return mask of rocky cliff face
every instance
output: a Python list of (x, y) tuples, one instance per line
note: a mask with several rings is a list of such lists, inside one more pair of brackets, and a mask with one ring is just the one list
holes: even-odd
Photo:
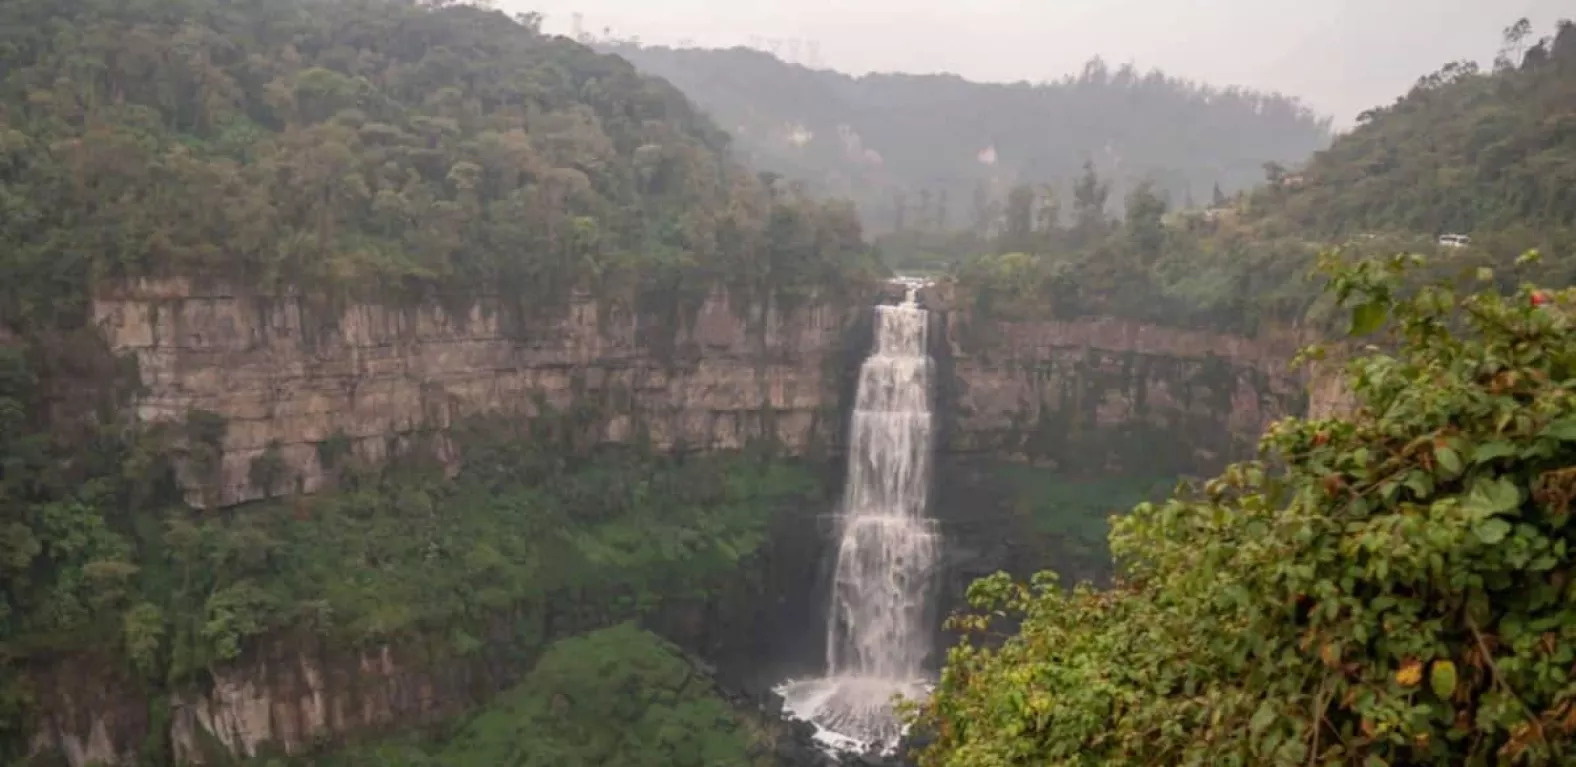
[(1339, 356), (1319, 363), (1311, 368), (1308, 387), (1309, 394), (1308, 417), (1315, 419), (1333, 418), (1352, 413), (1358, 406), (1356, 394), (1351, 388), (1345, 374), (1345, 360)]
[[(442, 431), (460, 417), (488, 413), (530, 418), (549, 408), (562, 412), (576, 407), (594, 416), (586, 427), (594, 439), (621, 443), (644, 437), (659, 449), (727, 449), (757, 438), (773, 439), (794, 454), (825, 444), (837, 434), (842, 346), (862, 314), (821, 303), (788, 310), (769, 305), (741, 306), (719, 290), (686, 316), (634, 312), (576, 295), (565, 310), (527, 321), (513, 320), (497, 301), (483, 299), (457, 312), (431, 304), (403, 308), (365, 304), (321, 309), (297, 297), (256, 296), (232, 289), (171, 281), (144, 281), (105, 292), (94, 302), (94, 316), (113, 349), (135, 355), (144, 389), (136, 408), (143, 421), (180, 421), (193, 411), (216, 412), (226, 426), (212, 466), (183, 465), (182, 483), (193, 506), (225, 506), (278, 493), (313, 492), (323, 484), (322, 446), (336, 438), (373, 461), (416, 437), (431, 436), (441, 457), (453, 456)], [(267, 455), (283, 469), (256, 473), (252, 466)]]
[[(325, 452), (336, 443), (373, 462), (418, 442), (455, 464), (448, 428), (472, 415), (529, 419), (551, 412), (574, 415), (587, 440), (614, 444), (644, 440), (660, 451), (736, 449), (758, 439), (773, 441), (785, 454), (815, 457), (836, 449), (854, 368), (868, 343), (869, 308), (864, 301), (783, 308), (771, 302), (742, 302), (719, 290), (692, 309), (636, 311), (576, 295), (565, 306), (530, 317), (512, 316), (498, 300), (482, 299), (461, 310), (430, 303), (405, 307), (369, 304), (323, 307), (297, 297), (252, 295), (240, 290), (175, 281), (142, 281), (102, 292), (93, 304), (94, 316), (111, 349), (135, 357), (142, 386), (134, 404), (141, 421), (175, 423), (188, 443), (203, 441), (193, 421), (223, 424), (207, 459), (190, 458), (177, 468), (189, 503), (198, 507), (230, 506), (270, 495), (314, 492), (325, 485)], [(536, 651), (524, 636), (558, 637), (597, 627), (569, 625), (563, 615), (532, 631), (505, 615), (477, 654), (460, 658), (444, 650), (442, 637), (361, 649), (334, 647), (314, 634), (276, 636), (248, 648), (238, 660), (212, 669), (207, 683), (169, 692), (153, 692), (91, 657), (41, 660), (30, 672), (40, 693), (32, 742), (35, 751), (61, 754), (70, 765), (137, 763), (139, 750), (187, 763), (225, 763), (230, 757), (306, 753), (346, 737), (437, 722), (469, 708), (521, 677)], [(729, 659), (751, 652), (785, 654), (813, 621), (812, 585), (821, 558), (815, 523), (827, 508), (803, 508), (773, 519), (770, 544), (747, 564), (754, 577), (706, 603), (673, 602), (647, 619), (666, 636), (710, 658)], [(267, 459), (278, 459), (276, 472), (255, 470)]]
[(1295, 337), (1251, 339), (1146, 325), (1115, 319), (1021, 322), (979, 320), (959, 311), (938, 312), (932, 352), (945, 370), (942, 376), (943, 450), (952, 453), (987, 453), (1075, 473), (1205, 471), (1223, 461), (1249, 455), (1265, 425), (1285, 415), (1302, 413), (1306, 406), (1305, 379), (1287, 368), (1299, 342)]
[[(813, 304), (791, 309), (738, 302), (719, 291), (690, 312), (642, 313), (575, 296), (565, 309), (523, 322), (489, 299), (459, 311), (433, 305), (320, 307), (299, 299), (170, 281), (137, 283), (101, 294), (93, 311), (111, 347), (135, 356), (144, 388), (135, 406), (145, 421), (189, 422), (192, 411), (214, 412), (225, 425), (212, 464), (181, 467), (189, 501), (196, 506), (228, 506), (269, 495), (316, 491), (324, 483), (324, 448), (338, 440), (370, 460), (422, 439), (453, 460), (444, 430), (458, 419), (479, 414), (530, 419), (548, 410), (584, 412), (588, 438), (614, 443), (645, 439), (662, 450), (738, 448), (754, 438), (772, 438), (789, 453), (812, 456), (839, 442), (856, 369), (868, 346), (869, 306)], [(938, 505), (953, 556), (949, 593), (992, 569), (1043, 566), (1022, 551), (1001, 553), (1011, 525), (985, 511), (948, 461), (1005, 458), (1072, 472), (1195, 471), (1248, 450), (1266, 421), (1303, 408), (1303, 381), (1284, 369), (1296, 342), (1239, 339), (1111, 321), (1004, 323), (944, 310), (933, 314), (941, 459)], [(63, 752), (71, 765), (134, 762), (138, 745), (151, 736), (164, 739), (168, 755), (213, 764), (226, 755), (298, 754), (351, 735), (434, 722), (463, 710), (518, 678), (530, 664), (511, 621), (503, 617), (478, 657), (434, 657), (419, 642), (354, 651), (326, 647), (316, 636), (276, 637), (215, 672), (210, 685), (152, 698), (90, 663), (62, 663), (39, 671), (47, 683), (35, 745)], [(766, 587), (721, 604), (678, 606), (653, 619), (663, 633), (714, 659), (751, 653), (791, 635), (802, 648), (805, 627), (819, 627), (820, 508), (777, 521), (764, 562)], [(253, 471), (270, 454), (281, 459), (283, 472)]]
[[(1024, 578), (1045, 567), (1055, 568), (1069, 583), (1108, 578), (1110, 567), (1089, 565), (1095, 559), (1106, 563), (1104, 515), (1126, 509), (1112, 507), (1092, 516), (1088, 509), (1034, 510), (1002, 484), (1003, 464), (1026, 465), (1071, 484), (1108, 476), (1140, 486), (1178, 475), (1210, 475), (1230, 461), (1251, 457), (1264, 427), (1276, 418), (1303, 414), (1308, 396), (1304, 376), (1287, 367), (1302, 339), (1292, 336), (1248, 339), (1105, 319), (1024, 322), (995, 321), (943, 308), (935, 313), (931, 350), (938, 364), (940, 431), (935, 512), (948, 544), (939, 602), (943, 614), (964, 607), (966, 586), (977, 578), (1002, 570)], [(1053, 534), (1035, 514), (1059, 515)]]

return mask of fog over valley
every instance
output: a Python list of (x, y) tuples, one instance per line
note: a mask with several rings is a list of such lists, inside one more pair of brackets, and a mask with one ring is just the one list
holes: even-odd
[[(635, 0), (497, 0), (501, 9), (542, 12), (549, 32), (573, 34), (575, 14), (581, 14), (583, 30), (598, 34), (608, 27), (619, 38), (639, 37), (644, 44), (686, 47), (766, 47), (766, 40), (782, 40), (776, 52), (789, 60), (857, 75), (869, 72), (949, 73), (984, 82), (1043, 81), (1074, 72), (1093, 56), (1221, 86), (1238, 85), (1296, 96), (1346, 129), (1362, 110), (1391, 101), (1422, 73), (1450, 60), (1469, 59), (1488, 65), (1499, 45), (1498, 29), (1524, 16), (1542, 29), (1572, 12), (1568, 0), (1423, 0), (1296, 2), (1289, 0), (1204, 0), (1180, 3), (1163, 0), (973, 0), (744, 0), (722, 3), (711, 0), (671, 0), (657, 4)], [(803, 41), (791, 54), (788, 41)]]

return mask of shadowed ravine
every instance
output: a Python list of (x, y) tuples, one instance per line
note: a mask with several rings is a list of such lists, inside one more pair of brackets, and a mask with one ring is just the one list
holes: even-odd
[(827, 673), (823, 678), (790, 681), (779, 688), (789, 713), (819, 725), (823, 741), (840, 749), (891, 751), (901, 736), (901, 726), (889, 706), (894, 695), (916, 697), (928, 686), (922, 667), (931, 647), (927, 608), (940, 548), (935, 522), (926, 516), (931, 464), (931, 362), (927, 355), (927, 312), (915, 304), (915, 284), (908, 284), (908, 296), (900, 306), (876, 306), (875, 347), (862, 366), (850, 432), (848, 472), (837, 529), (839, 541), (828, 616)]

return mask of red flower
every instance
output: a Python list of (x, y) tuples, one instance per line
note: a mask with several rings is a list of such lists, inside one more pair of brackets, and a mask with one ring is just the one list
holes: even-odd
[(1534, 291), (1530, 296), (1530, 302), (1533, 307), (1540, 306), (1548, 302), (1548, 298), (1546, 294), (1541, 291)]

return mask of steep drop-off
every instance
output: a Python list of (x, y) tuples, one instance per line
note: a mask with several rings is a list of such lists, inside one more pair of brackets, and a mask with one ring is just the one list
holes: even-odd
[(1169, 490), (1178, 477), (1207, 475), (1230, 461), (1251, 457), (1264, 426), (1281, 417), (1302, 413), (1308, 402), (1304, 373), (1289, 368), (1298, 340), (1295, 336), (1248, 338), (1148, 325), (1112, 318), (1006, 322), (955, 309), (938, 312), (931, 348), (938, 364), (939, 445), (936, 508), (947, 542), (942, 613), (964, 606), (964, 589), (976, 579), (1003, 570), (1023, 579), (1042, 568), (1054, 568), (1069, 582), (1106, 580), (1112, 569), (1105, 543), (1108, 515), (1126, 512), (1133, 503)]
[[(335, 490), (324, 447), (341, 438), (369, 466), (416, 449), (432, 450), (451, 476), (465, 467), (450, 434), (467, 419), (571, 421), (573, 443), (638, 443), (660, 451), (735, 451), (754, 439), (815, 461), (838, 453), (854, 369), (870, 343), (870, 307), (818, 302), (789, 309), (737, 306), (726, 292), (715, 293), (689, 315), (608, 311), (586, 298), (559, 319), (515, 322), (481, 304), (459, 317), (433, 304), (401, 308), (367, 304), (326, 311), (307, 304), (180, 282), (145, 282), (102, 291), (93, 308), (110, 347), (136, 357), (144, 386), (133, 407), (145, 421), (183, 423), (193, 410), (208, 411), (226, 424), (217, 463), (180, 470), (188, 503), (223, 507), (263, 496), (256, 467), (274, 451), (282, 461), (267, 494), (281, 496)], [(939, 449), (936, 509), (947, 540), (943, 608), (953, 608), (970, 579), (1001, 568), (1022, 574), (1057, 562), (1018, 533), (1030, 522), (1019, 508), (984, 501), (1001, 494), (1000, 475), (979, 467), (1003, 460), (1064, 474), (1151, 476), (1196, 471), (1243, 453), (1267, 419), (1298, 407), (1298, 378), (1284, 371), (1282, 345), (1113, 322), (1000, 323), (953, 310), (938, 312), (931, 348), (938, 361)], [(364, 733), (437, 721), (461, 712), (523, 675), (535, 653), (519, 632), (543, 617), (509, 608), (487, 617), (474, 658), (433, 649), (448, 641), (421, 633), (358, 650), (296, 629), (248, 642), (239, 658), (214, 665), (207, 684), (175, 686), (150, 709), (142, 682), (109, 673), (89, 655), (66, 656), (36, 669), (44, 717), (33, 731), (34, 748), (59, 750), (74, 765), (131, 754), (156, 730), (185, 759), (221, 754), (298, 753)], [(715, 657), (732, 657), (789, 637), (808, 641), (827, 552), (816, 518), (830, 506), (813, 502), (773, 514), (765, 546), (745, 564), (760, 578), (694, 604), (670, 603), (645, 618), (669, 636)], [(561, 618), (528, 629), (528, 636), (566, 636), (602, 625), (598, 618)], [(815, 655), (813, 647), (768, 650)]]
[(950, 371), (942, 394), (945, 450), (955, 453), (989, 453), (1072, 473), (1098, 474), (1127, 471), (1198, 472), (1250, 452), (1266, 423), (1305, 408), (1304, 378), (1287, 367), (1296, 350), (1296, 337), (1251, 339), (1102, 318), (1013, 322), (978, 318), (955, 312), (942, 314), (937, 356)]
[[(863, 315), (855, 308), (818, 302), (784, 308), (775, 303), (745, 304), (718, 290), (692, 311), (634, 311), (578, 294), (563, 315), (521, 319), (486, 300), (455, 312), (430, 303), (405, 307), (369, 304), (320, 309), (297, 297), (257, 296), (227, 288), (172, 281), (144, 281), (105, 292), (93, 304), (93, 313), (113, 350), (134, 355), (142, 380), (136, 411), (142, 422), (184, 419), (193, 409), (215, 413), (228, 424), (217, 466), (209, 473), (187, 464), (181, 474), (194, 506), (227, 505), (282, 493), (314, 492), (324, 483), (323, 446), (337, 439), (361, 457), (378, 460), (396, 444), (424, 434), (435, 436), (441, 457), (453, 461), (444, 430), (463, 417), (485, 414), (530, 418), (543, 412), (581, 411), (580, 436), (593, 442), (647, 442), (659, 451), (741, 449), (754, 439), (772, 442), (793, 455), (825, 450), (837, 433), (842, 360)], [(252, 467), (272, 450), (282, 461), (262, 488)]]

